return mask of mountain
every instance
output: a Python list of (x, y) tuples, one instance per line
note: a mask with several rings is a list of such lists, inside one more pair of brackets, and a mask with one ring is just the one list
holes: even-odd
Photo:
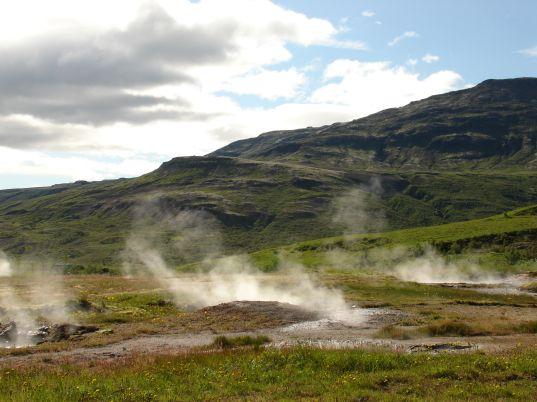
[[(348, 229), (345, 220), (333, 220), (342, 201), (348, 204), (347, 209), (383, 222), (383, 229), (407, 228), (478, 218), (537, 203), (536, 145), (537, 137), (537, 78), (522, 78), (510, 80), (488, 80), (473, 88), (432, 97), (397, 109), (390, 109), (355, 121), (316, 128), (266, 133), (254, 138), (233, 143), (207, 156), (174, 158), (152, 172), (136, 178), (91, 182), (84, 181), (41, 188), (5, 190), (0, 192), (0, 249), (14, 257), (45, 255), (71, 272), (97, 272), (119, 268), (124, 247), (141, 206), (150, 199), (170, 216), (186, 211), (200, 211), (214, 218), (225, 252), (249, 251), (304, 240), (337, 235)], [(182, 235), (163, 226), (159, 231), (165, 256), (171, 263), (178, 265), (200, 258), (204, 252), (202, 244), (193, 244), (187, 252), (172, 251)], [(366, 206), (358, 204), (349, 191), (358, 188), (369, 193)]]
[(238, 141), (216, 151), (212, 155), (296, 163), (342, 170), (364, 169), (369, 170), (413, 170), (496, 169), (519, 168), (537, 170), (537, 78), (520, 78), (505, 80), (488, 80), (472, 88), (431, 97), (400, 108), (386, 110), (358, 120), (315, 128), (265, 133), (255, 138)]

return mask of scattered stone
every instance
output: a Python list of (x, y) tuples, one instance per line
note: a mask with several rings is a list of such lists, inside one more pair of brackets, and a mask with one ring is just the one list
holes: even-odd
[(51, 327), (48, 334), (44, 339), (45, 342), (56, 342), (69, 339), (70, 337), (95, 332), (99, 330), (99, 328), (95, 326), (87, 326), (71, 324), (66, 323), (64, 324), (56, 324)]
[(33, 343), (38, 344), (43, 343), (45, 339), (48, 335), (50, 330), (50, 326), (41, 326), (35, 331), (30, 331), (28, 334)]
[(13, 321), (6, 324), (4, 325), (0, 324), (0, 340), (2, 340), (10, 342), (15, 342), (17, 337), (17, 327), (16, 323)]

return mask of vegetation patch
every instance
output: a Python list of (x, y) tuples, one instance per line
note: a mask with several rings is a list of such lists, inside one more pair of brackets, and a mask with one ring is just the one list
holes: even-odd
[(428, 335), (437, 337), (440, 336), (458, 336), (462, 337), (475, 336), (485, 335), (489, 334), (485, 331), (477, 329), (473, 327), (466, 323), (458, 321), (449, 320), (436, 324), (432, 324), (428, 325), (425, 329)]
[(404, 340), (412, 339), (415, 335), (415, 331), (413, 331), (394, 325), (389, 325), (380, 329), (375, 335), (376, 338), (382, 338)]
[(522, 333), (526, 333), (537, 334), (537, 321), (530, 321), (519, 324), (516, 328), (518, 332)]
[(275, 349), (263, 348), (256, 350), (244, 348), (209, 353), (204, 351), (177, 356), (152, 356), (142, 355), (114, 362), (102, 360), (90, 363), (53, 365), (46, 362), (0, 370), (0, 385), (3, 399), (18, 402), (36, 401), (45, 402), (62, 400), (77, 401), (95, 400), (134, 401), (198, 400), (430, 400), (441, 401), (464, 400), (532, 400), (537, 391), (537, 352), (533, 349), (498, 355), (487, 355), (482, 353), (448, 354), (415, 353), (411, 354), (382, 351), (312, 349), (308, 348)]
[(244, 336), (231, 337), (225, 336), (217, 336), (212, 343), (212, 346), (222, 349), (230, 349), (240, 347), (251, 347), (258, 348), (265, 344), (269, 343), (272, 341), (269, 337), (262, 335), (250, 336), (249, 334)]

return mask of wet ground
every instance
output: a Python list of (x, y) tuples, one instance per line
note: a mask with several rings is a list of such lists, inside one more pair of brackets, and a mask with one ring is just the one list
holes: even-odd
[(261, 311), (270, 312), (286, 319), (288, 323), (280, 327), (258, 330), (215, 334), (211, 332), (151, 335), (141, 336), (100, 347), (75, 349), (55, 352), (42, 352), (24, 355), (12, 355), (0, 357), (0, 366), (7, 365), (11, 366), (37, 362), (45, 364), (126, 358), (132, 355), (147, 354), (183, 354), (193, 350), (213, 350), (212, 343), (216, 336), (223, 335), (231, 337), (245, 335), (267, 335), (271, 340), (269, 346), (281, 348), (301, 345), (324, 348), (386, 348), (407, 353), (426, 352), (432, 353), (445, 352), (463, 352), (479, 350), (495, 352), (532, 344), (537, 341), (537, 335), (514, 335), (504, 336), (415, 338), (406, 340), (378, 339), (374, 337), (375, 332), (387, 325), (398, 323), (408, 317), (408, 313), (395, 309), (380, 308), (366, 309), (352, 309), (356, 318), (354, 322), (345, 322), (323, 317), (316, 316), (295, 306), (274, 302), (252, 302), (242, 301), (229, 303), (200, 310), (201, 315), (207, 311), (225, 311), (234, 314), (238, 310), (250, 312)]
[[(14, 365), (37, 361), (47, 364), (54, 364), (64, 361), (90, 361), (96, 359), (120, 359), (136, 354), (150, 354), (187, 353), (194, 349), (209, 350), (216, 336), (265, 335), (271, 338), (271, 347), (287, 347), (301, 345), (325, 348), (387, 348), (408, 353), (423, 352), (431, 353), (448, 352), (461, 353), (478, 350), (496, 352), (537, 343), (537, 334), (521, 334), (497, 336), (445, 337), (428, 337), (417, 333), (410, 339), (378, 339), (378, 331), (390, 325), (405, 327), (406, 323), (420, 318), (419, 313), (441, 312), (443, 317), (463, 318), (471, 322), (477, 322), (485, 316), (496, 322), (520, 322), (537, 320), (536, 310), (533, 303), (525, 304), (461, 303), (451, 300), (430, 305), (425, 298), (423, 303), (403, 304), (398, 308), (361, 308), (357, 306), (350, 306), (343, 311), (333, 312), (330, 317), (286, 303), (255, 301), (239, 301), (210, 306), (187, 314), (192, 327), (173, 328), (154, 335), (132, 335), (131, 339), (122, 340), (104, 346), (84, 348), (69, 340), (69, 349), (55, 352), (31, 351), (11, 354), (0, 357), (0, 365)], [(436, 286), (467, 289), (484, 293), (502, 295), (530, 295), (535, 298), (537, 294), (523, 289), (523, 284), (536, 281), (534, 277), (519, 275), (494, 284), (463, 283), (430, 284)], [(156, 291), (152, 284), (136, 283), (137, 287), (121, 288), (122, 292), (133, 290), (137, 294)], [(96, 278), (96, 292), (102, 293), (102, 278)], [(120, 278), (116, 281), (123, 286), (126, 279)]]
[(497, 281), (493, 283), (468, 283), (464, 282), (456, 283), (442, 283), (430, 284), (446, 287), (467, 289), (489, 294), (508, 295), (528, 295), (537, 297), (537, 293), (528, 290), (524, 288), (524, 285), (532, 282), (536, 279), (528, 274), (520, 274), (504, 278), (502, 281)]

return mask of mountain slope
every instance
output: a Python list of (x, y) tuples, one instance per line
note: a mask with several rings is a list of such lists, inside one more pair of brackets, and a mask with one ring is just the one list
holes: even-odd
[(283, 161), (344, 170), (366, 169), (370, 170), (389, 169), (419, 170), (486, 169), (493, 168), (537, 169), (537, 78), (520, 78), (507, 80), (487, 80), (473, 88), (431, 97), (396, 109), (389, 109), (358, 120), (321, 127), (287, 131), (268, 132), (255, 138), (238, 141), (216, 151), (211, 155), (239, 157), (261, 160)]
[[(380, 220), (376, 230), (416, 227), (478, 218), (537, 203), (537, 176), (533, 162), (535, 158), (536, 122), (535, 78), (503, 81), (488, 81), (472, 89), (439, 96), (352, 122), (319, 128), (265, 134), (253, 139), (232, 144), (210, 156), (177, 158), (163, 164), (159, 169), (137, 178), (88, 183), (80, 182), (41, 188), (0, 191), (0, 249), (15, 257), (45, 255), (55, 263), (66, 264), (74, 271), (94, 271), (119, 267), (123, 250), (140, 211), (149, 201), (158, 205), (163, 215), (172, 216), (187, 211), (203, 212), (215, 221), (207, 242), (220, 237), (224, 253), (248, 251), (360, 230), (347, 219), (334, 220), (339, 205), (343, 202), (349, 211)], [(165, 259), (176, 265), (201, 258), (205, 252), (203, 242), (180, 252), (173, 246), (181, 239), (181, 233), (157, 224), (148, 235), (158, 232)], [(357, 188), (370, 193), (365, 202), (348, 191)]]

